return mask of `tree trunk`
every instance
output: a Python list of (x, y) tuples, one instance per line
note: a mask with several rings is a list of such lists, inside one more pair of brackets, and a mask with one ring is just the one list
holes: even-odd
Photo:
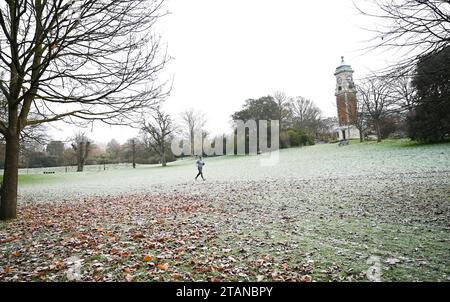
[(76, 153), (77, 159), (77, 172), (83, 172), (83, 165), (82, 160), (83, 154), (82, 156), (84, 145), (82, 142), (78, 142), (80, 143), (77, 143), (77, 150), (76, 148), (77, 155)]
[(81, 159), (80, 158), (77, 162), (77, 172), (83, 172), (83, 164)]
[(364, 141), (364, 136), (363, 131), (359, 130), (360, 136), (360, 143), (363, 143)]
[(375, 122), (375, 127), (377, 135), (377, 141), (378, 143), (382, 142), (381, 131), (380, 122), (381, 121), (377, 120)]
[(195, 144), (194, 146), (195, 141), (194, 137), (195, 135), (193, 127), (191, 130), (190, 128), (190, 138), (191, 148), (191, 152), (190, 156), (195, 156)]
[(165, 148), (162, 148), (161, 151), (161, 162), (163, 167), (166, 167), (167, 166), (165, 154)]
[(3, 220), (15, 219), (17, 215), (16, 209), (17, 205), (18, 179), (19, 155), (19, 134), (12, 135), (8, 135), (6, 138), (5, 165), (4, 168), (3, 181), (0, 194), (1, 198), (0, 211), (0, 219)]
[(77, 152), (77, 172), (83, 172), (84, 170), (84, 166), (87, 158), (89, 154), (90, 148), (90, 143), (89, 141), (87, 142), (80, 142), (76, 150)]
[(136, 167), (135, 155), (136, 153), (136, 145), (134, 140), (133, 139), (132, 146), (132, 165), (134, 170)]

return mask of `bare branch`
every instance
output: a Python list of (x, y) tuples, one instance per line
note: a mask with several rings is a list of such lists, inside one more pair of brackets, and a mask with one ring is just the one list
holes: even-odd
[(370, 2), (363, 2), (369, 6), (363, 8), (359, 5), (354, 4), (358, 12), (370, 18), (374, 19), (378, 27), (370, 31), (375, 33), (374, 37), (369, 41), (371, 43), (367, 50), (384, 49), (390, 50), (395, 49), (402, 50), (398, 64), (394, 66), (389, 66), (388, 72), (401, 69), (407, 72), (411, 72), (420, 57), (433, 52), (437, 52), (450, 45), (450, 1), (446, 0), (374, 0)]

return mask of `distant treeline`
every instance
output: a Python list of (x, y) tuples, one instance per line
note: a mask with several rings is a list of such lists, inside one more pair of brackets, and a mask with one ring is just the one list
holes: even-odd
[[(130, 140), (123, 144), (118, 143), (114, 138), (107, 144), (106, 148), (101, 148), (93, 142), (90, 146), (90, 150), (85, 162), (86, 165), (110, 164), (129, 163), (133, 163), (133, 148), (134, 150), (134, 159), (136, 164), (158, 164), (161, 160), (160, 156), (142, 139), (138, 139)], [(51, 141), (45, 145), (34, 143), (27, 143), (22, 145), (20, 156), (20, 168), (36, 168), (66, 166), (77, 166), (77, 153), (71, 143), (65, 143), (61, 141)], [(5, 150), (5, 144), (0, 142), (0, 167), (4, 168)], [(167, 163), (176, 160), (170, 151), (166, 155)]]

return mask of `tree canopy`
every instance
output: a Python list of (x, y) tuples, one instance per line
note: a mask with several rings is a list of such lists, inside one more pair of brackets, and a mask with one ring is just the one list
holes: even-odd
[(413, 82), (413, 84), (417, 92), (416, 106), (408, 118), (409, 134), (411, 138), (422, 141), (429, 142), (437, 142), (445, 140), (450, 134), (450, 47), (444, 48), (444, 50), (422, 57), (417, 65), (416, 72)]

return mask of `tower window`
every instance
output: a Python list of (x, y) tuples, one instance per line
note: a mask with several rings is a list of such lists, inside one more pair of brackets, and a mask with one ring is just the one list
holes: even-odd
[(342, 86), (339, 86), (338, 89), (338, 91), (342, 91)]

